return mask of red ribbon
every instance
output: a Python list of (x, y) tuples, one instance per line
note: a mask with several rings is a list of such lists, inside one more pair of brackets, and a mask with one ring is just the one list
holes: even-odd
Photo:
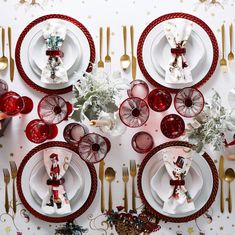
[(64, 55), (64, 53), (62, 51), (58, 50), (46, 50), (46, 55), (52, 57), (63, 57)]
[(60, 185), (64, 184), (65, 180), (66, 179), (62, 178), (58, 180), (54, 179), (48, 179), (47, 181), (47, 185), (52, 185), (50, 186), (58, 187)]
[(173, 186), (180, 186), (185, 185), (185, 180), (172, 180), (171, 178), (170, 183), (170, 185)]
[(171, 48), (171, 53), (176, 55), (179, 56), (180, 56), (186, 53), (186, 48)]

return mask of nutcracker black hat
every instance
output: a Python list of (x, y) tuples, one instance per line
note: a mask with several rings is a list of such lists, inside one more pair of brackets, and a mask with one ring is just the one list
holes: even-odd
[(173, 162), (176, 166), (182, 169), (184, 164), (184, 157), (180, 156), (179, 155), (176, 161), (177, 162)]

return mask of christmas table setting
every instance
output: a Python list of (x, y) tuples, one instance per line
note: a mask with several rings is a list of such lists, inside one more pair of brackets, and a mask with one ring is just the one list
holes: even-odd
[(121, 235), (153, 234), (172, 235), (200, 234), (198, 235), (235, 234), (235, 225), (233, 219), (234, 208), (233, 203), (235, 171), (235, 107), (234, 16), (235, 0), (197, 0), (191, 1), (175, 0), (170, 3), (157, 0), (145, 1), (122, 1), (101, 0), (97, 1), (13, 0), (0, 1), (1, 42), (0, 73), (0, 163), (1, 170), (0, 191), (0, 233), (8, 235), (90, 234)]

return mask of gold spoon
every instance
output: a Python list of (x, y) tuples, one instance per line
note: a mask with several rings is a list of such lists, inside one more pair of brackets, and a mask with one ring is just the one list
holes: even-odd
[(227, 62), (225, 58), (225, 28), (224, 23), (221, 27), (222, 44), (222, 58), (220, 60), (220, 65), (221, 69), (223, 72), (227, 72)]
[(8, 64), (8, 60), (6, 56), (5, 55), (5, 30), (2, 26), (2, 57), (0, 59), (0, 70), (5, 70), (7, 68)]
[(127, 42), (127, 33), (126, 26), (123, 26), (123, 32), (124, 48), (124, 53), (121, 57), (120, 60), (121, 66), (124, 71), (127, 70), (130, 65), (130, 58), (127, 54), (126, 52)]
[(233, 24), (231, 23), (229, 28), (230, 42), (230, 51), (228, 55), (228, 60), (229, 62), (233, 62), (234, 58), (234, 55), (232, 51), (233, 51)]
[(113, 168), (109, 167), (105, 170), (105, 178), (109, 183), (109, 206), (108, 208), (110, 212), (112, 209), (112, 189), (111, 184), (112, 182), (115, 178), (116, 173)]
[(231, 187), (230, 185), (232, 181), (233, 181), (235, 177), (235, 173), (233, 169), (232, 168), (228, 168), (225, 172), (225, 181), (228, 182), (229, 186), (228, 201), (228, 209), (230, 214), (232, 211), (232, 200), (231, 191)]

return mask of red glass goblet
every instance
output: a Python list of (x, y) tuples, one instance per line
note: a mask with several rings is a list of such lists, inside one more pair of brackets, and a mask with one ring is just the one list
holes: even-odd
[(164, 90), (158, 89), (153, 89), (148, 96), (148, 103), (151, 109), (157, 112), (161, 112), (165, 111), (170, 107), (172, 102), (172, 98), (170, 93)]
[(20, 95), (15, 92), (11, 91), (9, 91), (0, 96), (0, 111), (10, 116), (14, 116), (20, 114), (18, 113), (25, 114), (30, 113), (33, 108), (33, 101), (28, 97), (24, 97), (26, 96), (21, 97)]
[(81, 139), (78, 144), (78, 152), (81, 158), (85, 161), (89, 163), (95, 163), (99, 162), (106, 157), (107, 153), (110, 151), (111, 145), (110, 141), (107, 138), (100, 135), (96, 133), (90, 133), (81, 138)]
[(135, 151), (139, 153), (146, 153), (150, 151), (153, 147), (154, 143), (153, 138), (149, 133), (142, 131), (137, 133), (132, 137), (132, 146)]
[(176, 95), (174, 99), (174, 105), (176, 110), (181, 116), (189, 118), (197, 116), (199, 114), (200, 114), (203, 109), (204, 105), (204, 98), (201, 92), (198, 90), (194, 88), (192, 88), (188, 87), (190, 88), (185, 88), (179, 91)]
[(4, 80), (0, 79), (0, 95), (1, 95), (7, 92), (8, 90), (8, 85)]
[(89, 131), (87, 127), (85, 125), (78, 123), (69, 123), (64, 129), (63, 135), (66, 142), (70, 143), (71, 144), (78, 144), (78, 143), (82, 137), (86, 135)]
[(137, 97), (133, 97), (125, 100), (121, 105), (119, 109), (119, 113), (121, 121), (127, 126), (133, 128), (139, 127), (145, 124), (149, 117), (149, 109), (147, 104), (144, 100)]
[(174, 139), (175, 138), (179, 137), (184, 133), (185, 129), (185, 124), (183, 119), (178, 115), (174, 114), (170, 114), (170, 115), (165, 116), (161, 122), (161, 130), (164, 135), (168, 138)]
[(50, 124), (57, 124), (68, 118), (68, 116), (72, 111), (72, 105), (68, 102), (65, 101), (61, 96), (55, 95), (47, 95), (41, 99), (38, 105), (38, 114), (41, 120), (42, 119), (45, 123)]
[(40, 119), (37, 119), (30, 121), (27, 126), (25, 132), (28, 139), (32, 142), (38, 144), (43, 142), (49, 139), (52, 139), (56, 137), (58, 133), (58, 129), (56, 125), (49, 125), (45, 123), (41, 120)]
[(147, 83), (142, 80), (137, 79), (133, 81), (130, 84), (130, 89), (127, 90), (127, 93), (129, 97), (137, 97), (143, 99), (144, 99), (148, 96), (149, 92), (149, 88), (147, 84)]

